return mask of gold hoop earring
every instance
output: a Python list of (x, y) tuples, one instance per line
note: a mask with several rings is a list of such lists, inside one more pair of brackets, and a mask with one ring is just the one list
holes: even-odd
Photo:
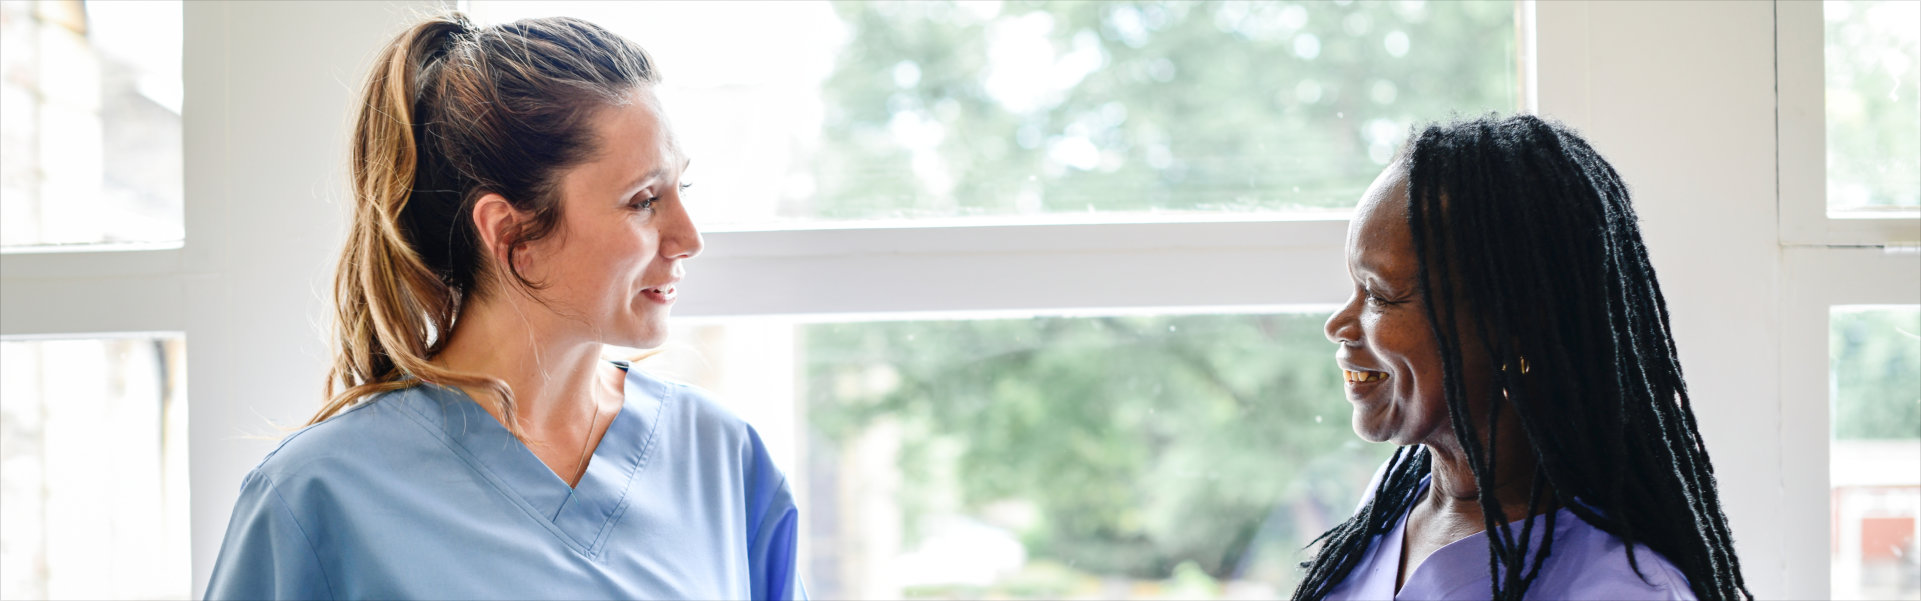
[[(1518, 356), (1518, 360), (1520, 367), (1520, 374), (1526, 374), (1530, 372), (1530, 367), (1528, 362), (1524, 356)], [(1504, 372), (1508, 370), (1508, 366), (1504, 363), (1500, 370)]]

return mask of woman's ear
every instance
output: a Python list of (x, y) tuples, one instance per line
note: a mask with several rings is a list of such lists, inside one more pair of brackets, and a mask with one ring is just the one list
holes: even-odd
[(480, 243), (487, 256), (504, 265), (513, 241), (514, 233), (526, 217), (521, 211), (513, 207), (510, 202), (498, 193), (487, 193), (476, 201), (471, 214)]

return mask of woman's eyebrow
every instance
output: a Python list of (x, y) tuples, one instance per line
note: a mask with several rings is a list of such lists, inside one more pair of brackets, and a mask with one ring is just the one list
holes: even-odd
[[(630, 191), (635, 190), (643, 184), (655, 179), (663, 177), (666, 172), (665, 166), (657, 166), (652, 169), (642, 174), (621, 189)], [(684, 172), (691, 163), (691, 158), (683, 158), (679, 171)]]
[(637, 189), (644, 184), (652, 180), (662, 177), (665, 173), (664, 167), (656, 166), (656, 167), (642, 174), (624, 186), (622, 190), (632, 191)]
[(1363, 272), (1374, 275), (1378, 277), (1382, 274), (1382, 267), (1377, 261), (1371, 260), (1364, 254), (1358, 254), (1351, 260), (1354, 270), (1358, 272)]

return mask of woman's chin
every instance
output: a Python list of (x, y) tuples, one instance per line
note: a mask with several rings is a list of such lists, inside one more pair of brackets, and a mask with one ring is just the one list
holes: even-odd
[(640, 327), (633, 327), (627, 328), (603, 340), (604, 344), (645, 350), (658, 348), (667, 342), (669, 331), (665, 324), (647, 324)]
[(1352, 421), (1352, 429), (1359, 438), (1370, 443), (1379, 443), (1388, 441), (1391, 436), (1391, 430), (1383, 427), (1374, 421), (1369, 419), (1365, 414), (1357, 410)]
[(656, 335), (645, 336), (634, 338), (628, 346), (635, 348), (645, 350), (657, 349), (665, 344), (667, 337), (664, 331)]

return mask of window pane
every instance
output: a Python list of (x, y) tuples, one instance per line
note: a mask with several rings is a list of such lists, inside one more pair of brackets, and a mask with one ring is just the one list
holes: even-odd
[(1912, 217), (1921, 205), (1921, 24), (1921, 4), (1910, 0), (1843, 0), (1824, 3), (1828, 194), (1829, 212), (1860, 215), (1893, 214)]
[(0, 485), (0, 596), (7, 598), (96, 599), (185, 599), (190, 593), (184, 341), (178, 337), (0, 342), (0, 416), (0, 463), (5, 467)]
[(730, 227), (782, 227), (812, 222), (959, 219), (1082, 221), (1286, 213), (1349, 208), (1417, 122), (1519, 107), (1516, 8), (1512, 2), (1065, 2), (627, 3), (473, 2), (471, 8), (484, 23), (562, 14), (600, 22), (653, 52), (666, 77), (661, 94), (693, 159), (691, 200), (702, 223)]
[(4, 58), (0, 58), (0, 150), (6, 155), (0, 176), (0, 247), (115, 243), (176, 243), (183, 239), (182, 194), (181, 105), (182, 2), (81, 2), (73, 0), (0, 1), (0, 45), (4, 45)]
[(1835, 599), (1881, 599), (1914, 598), (1921, 593), (1921, 563), (1917, 563), (1917, 542), (1921, 536), (1921, 445), (1921, 306), (1835, 307), (1831, 312), (1830, 331), (1833, 441), (1831, 451), (1833, 547), (1832, 592)]
[(759, 428), (799, 490), (808, 588), (815, 598), (1274, 598), (1292, 592), (1305, 543), (1352, 512), (1370, 475), (1392, 448), (1361, 443), (1349, 429), (1350, 411), (1322, 329), (1325, 312), (1248, 315), (1161, 315), (798, 324), (773, 320), (743, 320), (681, 328), (666, 353), (642, 363), (649, 369), (710, 388)]

